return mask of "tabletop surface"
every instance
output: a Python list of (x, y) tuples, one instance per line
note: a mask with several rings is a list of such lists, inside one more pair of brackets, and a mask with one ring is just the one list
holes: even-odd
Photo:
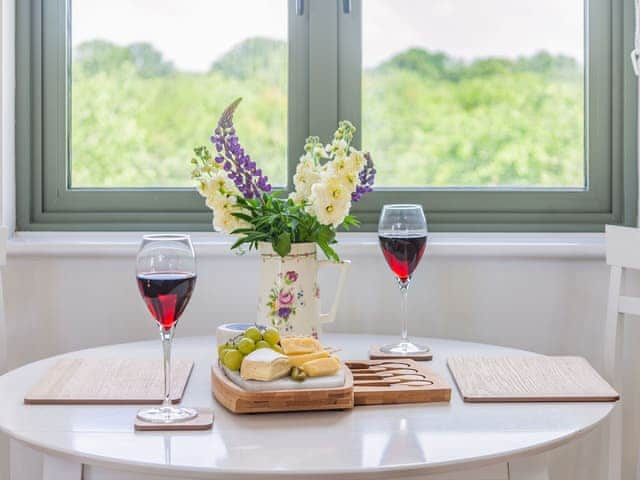
[[(24, 393), (61, 357), (54, 357), (24, 366), (0, 377), (0, 430), (39, 449), (70, 455), (84, 463), (153, 472), (179, 472), (193, 476), (221, 477), (272, 474), (324, 475), (373, 473), (446, 471), (509, 460), (515, 456), (551, 449), (589, 430), (610, 414), (612, 403), (464, 404), (446, 367), (446, 357), (453, 355), (528, 355), (532, 353), (497, 346), (438, 339), (419, 339), (431, 346), (435, 359), (428, 365), (452, 384), (452, 398), (450, 404), (416, 404), (360, 407), (347, 411), (237, 415), (228, 412), (212, 398), (210, 383), (210, 365), (216, 359), (215, 340), (211, 337), (176, 338), (174, 356), (195, 359), (195, 367), (183, 401), (183, 405), (214, 408), (215, 414), (214, 429), (204, 432), (133, 432), (133, 422), (138, 406), (23, 406)], [(393, 337), (366, 335), (325, 334), (322, 343), (342, 349), (339, 356), (345, 360), (366, 359), (369, 345), (389, 342)], [(69, 357), (160, 357), (160, 342), (149, 341), (96, 348), (62, 355)]]

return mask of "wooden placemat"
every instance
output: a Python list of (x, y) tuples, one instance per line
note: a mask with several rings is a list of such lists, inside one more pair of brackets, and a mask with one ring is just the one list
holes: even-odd
[(423, 353), (412, 354), (406, 355), (401, 355), (383, 352), (380, 346), (371, 346), (369, 353), (369, 358), (373, 360), (380, 359), (409, 359), (419, 361), (427, 361), (432, 360), (433, 356), (431, 351)]
[(392, 360), (377, 360), (349, 361), (345, 362), (352, 372), (354, 379), (354, 405), (371, 405), (414, 403), (450, 402), (451, 388), (446, 381), (419, 362), (409, 359), (394, 359)]
[(568, 401), (614, 401), (619, 399), (619, 395), (593, 368), (583, 357), (555, 357), (538, 355), (515, 357), (449, 357), (448, 366), (456, 382), (464, 401), (469, 402), (545, 402)]
[(169, 424), (145, 422), (137, 417), (135, 418), (134, 429), (137, 431), (189, 431), (208, 430), (212, 428), (214, 417), (213, 411), (210, 409), (197, 409), (199, 415), (193, 419), (183, 422)]
[[(162, 402), (163, 388), (163, 372), (161, 359), (86, 358), (65, 358), (57, 362), (31, 389), (24, 398), (24, 404), (154, 404)], [(182, 398), (194, 364), (193, 360), (174, 359), (172, 363), (172, 401), (178, 403)]]

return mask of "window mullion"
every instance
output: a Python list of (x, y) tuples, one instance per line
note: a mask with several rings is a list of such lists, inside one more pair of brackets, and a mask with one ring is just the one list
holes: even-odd
[(338, 9), (338, 114), (340, 120), (349, 120), (356, 126), (357, 130), (354, 140), (354, 144), (357, 148), (361, 148), (361, 141), (362, 127), (361, 122), (362, 78), (362, 0), (352, 0), (352, 7), (350, 13), (345, 13), (342, 8)]
[(309, 134), (309, 15), (306, 11), (300, 16), (296, 9), (296, 0), (289, 0), (288, 9), (288, 42), (289, 46), (288, 75), (288, 135), (287, 158), (287, 190), (291, 191), (293, 187), (293, 176), (295, 172), (296, 164), (305, 139)]
[(310, 134), (320, 136), (323, 142), (328, 142), (337, 126), (338, 114), (338, 1), (316, 0), (309, 0), (309, 128)]

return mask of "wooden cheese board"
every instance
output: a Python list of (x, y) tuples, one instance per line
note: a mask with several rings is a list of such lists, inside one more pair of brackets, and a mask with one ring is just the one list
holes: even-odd
[(391, 360), (380, 360), (348, 361), (344, 363), (350, 369), (354, 379), (354, 405), (370, 405), (416, 403), (449, 402), (451, 397), (451, 388), (446, 381), (419, 362), (409, 359), (395, 359)]
[(215, 362), (212, 366), (211, 375), (214, 396), (225, 408), (235, 413), (257, 413), (307, 411), (322, 410), (339, 410), (350, 409), (354, 406), (353, 383), (353, 377), (348, 369), (345, 369), (345, 383), (342, 387), (330, 388), (318, 388), (283, 390), (249, 391), (241, 388), (229, 379), (219, 364)]
[(233, 413), (255, 413), (350, 409), (356, 406), (411, 403), (449, 402), (451, 397), (451, 388), (446, 381), (429, 369), (414, 360), (403, 359), (401, 360), (369, 360), (345, 362), (345, 383), (343, 387), (327, 388), (315, 388), (280, 390), (246, 390), (228, 378), (224, 370), (217, 362), (212, 365), (211, 375), (213, 394), (218, 401)]

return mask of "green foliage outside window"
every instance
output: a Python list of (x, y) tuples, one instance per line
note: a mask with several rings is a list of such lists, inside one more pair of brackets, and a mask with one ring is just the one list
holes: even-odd
[[(463, 63), (443, 54), (413, 48), (363, 73), (363, 140), (376, 158), (379, 186), (580, 186), (584, 185), (583, 148), (583, 92), (582, 67), (572, 59), (543, 53), (513, 60), (492, 58)], [(191, 156), (190, 146), (209, 135), (219, 111), (232, 99), (242, 95), (246, 112), (237, 127), (244, 144), (254, 155), (276, 186), (286, 182), (287, 43), (255, 37), (240, 44), (215, 62), (208, 73), (180, 72), (148, 43), (119, 46), (103, 41), (88, 42), (75, 47), (72, 66), (71, 127), (72, 186), (81, 187), (191, 186), (190, 178), (184, 173)]]

